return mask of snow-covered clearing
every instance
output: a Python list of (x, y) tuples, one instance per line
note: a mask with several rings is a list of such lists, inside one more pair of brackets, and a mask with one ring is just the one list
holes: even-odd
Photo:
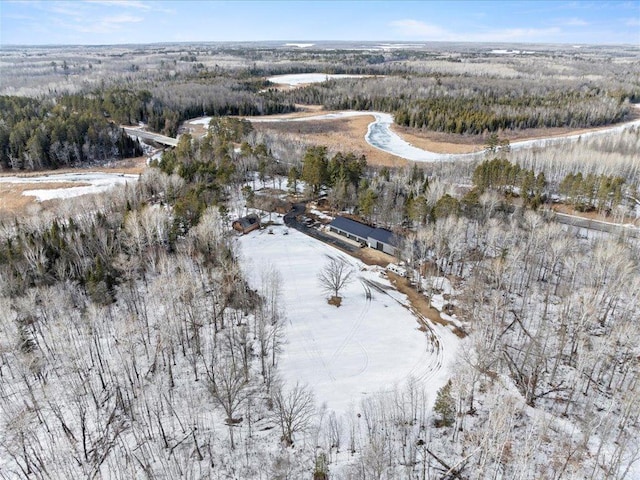
[(285, 43), (284, 46), (292, 46), (300, 48), (306, 48), (316, 45), (313, 43)]
[[(422, 331), (416, 317), (407, 306), (407, 298), (395, 290), (377, 268), (371, 267), (295, 230), (289, 230), (289, 235), (282, 235), (286, 227), (272, 227), (273, 235), (261, 230), (239, 238), (245, 271), (254, 289), (260, 286), (262, 273), (275, 266), (282, 278), (284, 308), (287, 313), (286, 328), (287, 341), (278, 368), (287, 382), (301, 381), (313, 387), (318, 404), (326, 403), (329, 409), (342, 413), (347, 412), (350, 406), (357, 407), (363, 396), (390, 389), (412, 378), (423, 383), (432, 403), (438, 390), (447, 380), (449, 367), (453, 361), (459, 341), (452, 332), (439, 325), (432, 325), (428, 333)], [(317, 274), (331, 257), (339, 258), (353, 266), (358, 276), (342, 293), (343, 303), (339, 308), (329, 305), (317, 279)]]
[[(93, 172), (80, 172), (76, 173), (68, 173), (37, 176), (22, 177), (10, 176), (0, 177), (0, 183), (27, 184), (52, 184), (52, 189), (44, 189), (26, 190), (21, 194), (31, 196), (35, 196), (38, 201), (42, 201), (54, 199), (70, 198), (88, 194), (100, 193), (109, 190), (115, 186), (137, 181), (139, 177), (138, 175), (129, 174)], [(55, 183), (78, 183), (78, 186), (62, 188), (55, 188)]]
[(268, 78), (269, 81), (276, 84), (282, 84), (289, 85), (293, 87), (305, 84), (314, 83), (320, 83), (332, 79), (359, 78), (365, 78), (371, 75), (333, 74), (315, 73), (305, 73), (303, 74), (290, 74), (273, 76)]
[(201, 125), (208, 126), (212, 117), (208, 116), (209, 117), (204, 117), (192, 120), (189, 120), (187, 123), (194, 125)]

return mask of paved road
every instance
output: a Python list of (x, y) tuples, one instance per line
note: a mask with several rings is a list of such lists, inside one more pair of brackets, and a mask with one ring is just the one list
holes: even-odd
[(156, 133), (148, 132), (134, 128), (127, 127), (123, 127), (124, 131), (130, 136), (139, 138), (143, 140), (150, 140), (162, 144), (170, 146), (177, 146), (178, 140), (174, 138), (162, 135)]
[(586, 219), (581, 217), (556, 212), (550, 213), (554, 216), (552, 218), (559, 223), (587, 229), (615, 234), (621, 234), (636, 238), (640, 238), (640, 229), (612, 223), (595, 220)]
[(334, 246), (346, 252), (351, 253), (359, 251), (359, 248), (347, 242), (341, 240), (333, 236), (324, 234), (316, 228), (309, 227), (300, 221), (300, 217), (305, 214), (306, 204), (304, 203), (296, 203), (288, 213), (284, 217), (284, 221), (287, 226), (295, 229), (307, 235), (317, 239), (323, 242)]

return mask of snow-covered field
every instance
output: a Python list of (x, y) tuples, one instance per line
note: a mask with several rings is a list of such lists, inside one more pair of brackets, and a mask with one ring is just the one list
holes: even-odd
[[(350, 406), (357, 407), (361, 397), (390, 389), (412, 378), (424, 383), (432, 403), (438, 389), (446, 382), (448, 366), (452, 364), (459, 341), (452, 332), (441, 326), (431, 326), (431, 332), (421, 331), (416, 317), (407, 307), (406, 297), (395, 290), (385, 278), (381, 277), (378, 270), (344, 254), (334, 248), (294, 230), (290, 230), (284, 235), (285, 227), (273, 227), (273, 235), (261, 230), (239, 238), (243, 258), (242, 263), (250, 281), (255, 288), (260, 287), (262, 272), (274, 267), (280, 272), (282, 280), (284, 308), (287, 313), (286, 326), (287, 341), (278, 368), (286, 381), (293, 383), (300, 381), (313, 387), (318, 405), (325, 403), (329, 409), (342, 413), (347, 412)], [(337, 308), (327, 303), (327, 296), (320, 288), (316, 275), (331, 257), (339, 257), (357, 269), (357, 278), (344, 290), (342, 307)]]
[[(114, 173), (90, 172), (78, 172), (74, 173), (53, 174), (40, 176), (19, 177), (13, 176), (0, 176), (0, 183), (27, 184), (51, 184), (53, 188), (47, 189), (24, 190), (21, 194), (29, 196), (35, 196), (38, 201), (42, 201), (54, 199), (70, 198), (88, 194), (100, 193), (109, 190), (115, 186), (137, 181), (138, 175)], [(54, 187), (56, 183), (78, 183), (78, 186), (59, 188)]]
[(306, 48), (311, 47), (315, 45), (314, 43), (285, 43), (284, 46), (291, 46), (301, 48)]
[(366, 75), (335, 74), (313, 73), (305, 73), (303, 74), (292, 74), (272, 76), (268, 78), (269, 81), (276, 84), (283, 84), (293, 86), (297, 86), (312, 83), (320, 83), (330, 79), (361, 78), (369, 77)]

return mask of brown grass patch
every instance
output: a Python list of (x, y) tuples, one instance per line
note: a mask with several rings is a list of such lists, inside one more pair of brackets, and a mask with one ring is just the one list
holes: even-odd
[(98, 172), (107, 173), (140, 174), (146, 169), (146, 163), (147, 157), (142, 156), (128, 159), (114, 161), (102, 166), (84, 166), (80, 168), (64, 168), (47, 170), (27, 171), (12, 171), (10, 170), (0, 171), (0, 176), (8, 176), (24, 178), (33, 177), (38, 177), (68, 173)]
[(453, 323), (442, 318), (439, 311), (435, 308), (429, 305), (428, 301), (424, 295), (416, 291), (406, 278), (401, 277), (391, 272), (387, 271), (387, 276), (395, 288), (400, 292), (406, 295), (411, 305), (415, 310), (433, 323), (442, 325), (451, 328), (454, 334), (461, 338), (466, 337), (466, 333), (460, 329)]
[(184, 132), (188, 133), (194, 137), (202, 137), (206, 135), (208, 131), (208, 126), (201, 124), (193, 124), (186, 122), (180, 127), (180, 133)]
[(336, 296), (331, 296), (328, 300), (328, 304), (333, 305), (337, 307), (340, 307), (341, 305), (342, 297)]
[(17, 184), (0, 182), (0, 211), (15, 213), (23, 212), (28, 206), (38, 203), (35, 196), (27, 195), (23, 195), (23, 192), (29, 190), (48, 190), (86, 186), (90, 185), (89, 183), (79, 182), (66, 182), (36, 183), (25, 183)]
[(383, 252), (369, 247), (365, 247), (353, 253), (353, 256), (360, 259), (365, 263), (369, 265), (377, 265), (383, 267), (385, 267), (396, 259), (394, 257)]
[(436, 153), (447, 154), (460, 154), (471, 153), (482, 150), (484, 145), (485, 140), (481, 137), (468, 137), (460, 135), (454, 135), (436, 132), (423, 131), (406, 127), (398, 126), (394, 124), (392, 130), (412, 145), (422, 149)]
[[(311, 120), (303, 122), (287, 122), (253, 123), (254, 129), (261, 131), (270, 131), (281, 133), (293, 134), (297, 136), (303, 141), (309, 144), (324, 145), (333, 150), (347, 152), (351, 151), (357, 155), (365, 154), (368, 164), (373, 165), (393, 167), (399, 167), (407, 165), (408, 161), (399, 157), (389, 154), (369, 145), (364, 138), (370, 123), (374, 120), (373, 116), (368, 116), (352, 117), (328, 120)], [(311, 112), (299, 116), (311, 116), (316, 114)]]

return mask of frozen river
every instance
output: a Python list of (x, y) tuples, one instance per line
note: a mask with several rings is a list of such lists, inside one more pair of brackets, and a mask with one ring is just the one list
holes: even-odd
[[(295, 122), (330, 119), (345, 118), (357, 116), (374, 116), (374, 121), (369, 124), (365, 139), (369, 145), (385, 152), (408, 160), (422, 162), (469, 160), (482, 157), (484, 151), (465, 154), (445, 154), (433, 152), (419, 148), (409, 143), (391, 129), (393, 122), (393, 116), (387, 113), (372, 111), (342, 111), (331, 113), (300, 117), (272, 116), (263, 118), (252, 118), (251, 121), (256, 123), (277, 122)], [(640, 120), (636, 120), (620, 125), (576, 134), (537, 139), (518, 141), (510, 144), (511, 150), (544, 147), (561, 143), (578, 141), (578, 139), (606, 135), (615, 132), (620, 132), (628, 128), (640, 126)]]

